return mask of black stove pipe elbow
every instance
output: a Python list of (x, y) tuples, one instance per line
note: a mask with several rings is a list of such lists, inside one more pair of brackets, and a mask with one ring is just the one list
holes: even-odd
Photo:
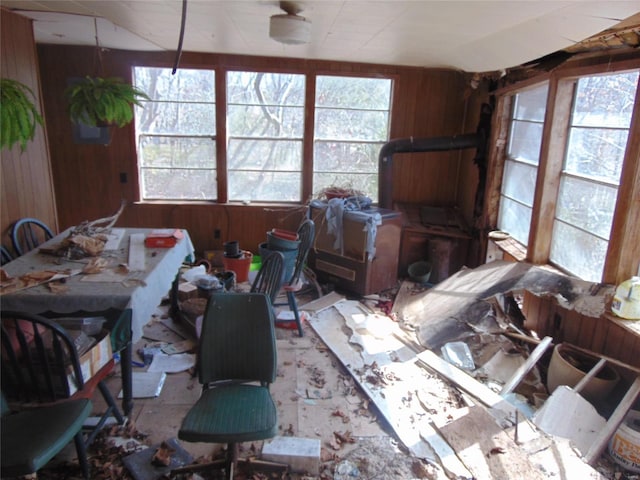
[(441, 151), (458, 150), (469, 148), (477, 148), (481, 146), (483, 140), (481, 135), (475, 133), (473, 134), (466, 134), (443, 137), (421, 138), (414, 138), (412, 137), (392, 140), (383, 145), (379, 154), (379, 207), (388, 209), (392, 209), (392, 158), (394, 154), (399, 153), (422, 152)]

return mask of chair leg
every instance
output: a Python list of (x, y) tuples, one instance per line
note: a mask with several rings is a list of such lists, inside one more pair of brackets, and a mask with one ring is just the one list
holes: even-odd
[(74, 441), (76, 449), (78, 459), (82, 472), (83, 478), (88, 480), (90, 478), (89, 469), (89, 463), (87, 457), (87, 451), (83, 436), (81, 431), (74, 436)]
[(297, 302), (295, 295), (295, 292), (291, 291), (286, 291), (287, 298), (290, 310), (294, 313), (295, 320), (297, 324), (298, 332), (300, 337), (303, 337), (303, 333), (300, 316), (298, 309)]
[(238, 443), (229, 443), (228, 445), (226, 462), (225, 469), (225, 476), (227, 480), (233, 480), (237, 468), (238, 460)]
[(112, 412), (118, 423), (118, 424), (122, 425), (126, 422), (116, 403), (111, 393), (103, 380), (97, 384), (100, 391), (108, 406), (112, 408)]

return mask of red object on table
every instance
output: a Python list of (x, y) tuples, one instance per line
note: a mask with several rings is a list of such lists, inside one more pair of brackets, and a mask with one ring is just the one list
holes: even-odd
[(159, 230), (153, 230), (145, 239), (144, 243), (147, 248), (171, 248), (175, 246), (179, 240), (183, 238), (183, 234), (181, 230), (177, 229), (163, 229)]

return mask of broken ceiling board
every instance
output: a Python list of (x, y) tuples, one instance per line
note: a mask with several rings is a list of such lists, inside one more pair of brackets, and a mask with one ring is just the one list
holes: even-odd
[(511, 422), (515, 420), (515, 408), (498, 394), (479, 382), (462, 370), (443, 360), (430, 350), (427, 350), (417, 355), (417, 363), (425, 366), (434, 371), (451, 382), (486, 406), (491, 409), (492, 415), (496, 415), (499, 420), (505, 419)]
[(546, 433), (571, 440), (584, 455), (596, 438), (599, 431), (605, 427), (607, 421), (599, 415), (594, 406), (571, 388), (565, 385), (559, 385), (533, 417), (534, 424)]
[(516, 479), (529, 480), (541, 480), (547, 478), (535, 466), (530, 463), (526, 454), (502, 429), (488, 413), (481, 406), (475, 406), (468, 408), (464, 408), (457, 412), (451, 412), (458, 417), (446, 424), (437, 425), (438, 430), (456, 452), (463, 462), (476, 478), (486, 480)]
[(324, 296), (300, 306), (299, 305), (299, 309), (310, 313), (315, 314), (319, 313), (324, 310), (331, 307), (337, 303), (347, 298), (343, 296), (334, 291)]
[[(365, 363), (361, 350), (372, 343), (351, 345), (352, 330), (346, 326), (344, 317), (335, 314), (335, 309), (330, 309), (310, 318), (309, 323), (331, 350), (348, 370), (353, 378), (375, 404), (377, 408), (394, 431), (399, 439), (412, 454), (436, 464), (441, 464), (446, 471), (459, 478), (471, 478), (471, 474), (455, 455), (449, 446), (443, 441), (428, 443), (424, 439), (435, 438), (438, 434), (429, 423), (430, 417), (415, 392), (421, 390), (428, 393), (442, 389), (441, 382), (437, 378), (428, 376), (424, 370), (416, 366), (413, 361), (393, 361), (399, 357), (396, 352), (388, 352), (386, 357), (380, 352), (363, 352), (366, 358), (377, 358), (380, 362), (373, 365)], [(349, 310), (358, 314), (363, 312), (358, 306), (358, 302), (346, 301), (352, 305), (341, 309), (345, 314)]]
[(521, 262), (494, 261), (473, 269), (465, 268), (427, 291), (415, 293), (408, 289), (401, 288), (394, 304), (394, 311), (402, 323), (416, 328), (418, 340), (424, 347), (438, 351), (444, 343), (461, 339), (474, 332), (474, 328), (488, 332), (498, 332), (500, 328), (493, 315), (491, 304), (485, 300), (497, 294), (526, 289), (535, 293), (549, 293), (558, 295), (570, 302), (576, 301), (582, 295), (586, 295), (594, 284), (578, 280), (543, 267)]

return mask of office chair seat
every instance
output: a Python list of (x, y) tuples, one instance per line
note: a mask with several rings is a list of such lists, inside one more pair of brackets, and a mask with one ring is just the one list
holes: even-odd
[(201, 396), (185, 417), (179, 432), (179, 438), (191, 442), (202, 442), (225, 443), (251, 441), (272, 438), (277, 434), (277, 410), (267, 387), (256, 385), (239, 384), (220, 388), (210, 388), (203, 391)]

